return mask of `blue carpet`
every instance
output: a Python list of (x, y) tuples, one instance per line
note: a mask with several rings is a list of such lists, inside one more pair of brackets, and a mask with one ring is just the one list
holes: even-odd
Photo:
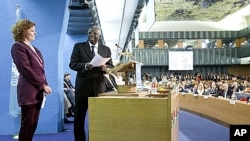
[(201, 117), (184, 111), (180, 111), (179, 122), (179, 141), (229, 141), (229, 128), (216, 123)]
[[(74, 141), (73, 130), (73, 123), (65, 123), (64, 126), (65, 124), (64, 128), (65, 127), (63, 132), (58, 133), (54, 134), (36, 134), (33, 139), (33, 141)], [(0, 141), (17, 141), (17, 139), (13, 139), (13, 136), (7, 135), (0, 135)]]
[[(226, 127), (211, 121), (198, 116), (184, 111), (180, 111), (179, 120), (179, 141), (229, 141), (229, 128)], [(33, 141), (54, 141), (58, 140), (63, 141), (74, 141), (73, 132), (73, 123), (65, 123), (65, 131), (55, 134), (36, 134), (34, 137)], [(14, 136), (6, 135), (0, 135), (0, 141), (17, 141), (11, 137), (13, 137)]]

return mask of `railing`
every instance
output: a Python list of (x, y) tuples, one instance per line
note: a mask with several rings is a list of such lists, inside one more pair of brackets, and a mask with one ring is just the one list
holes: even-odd
[[(239, 48), (193, 48), (193, 55), (194, 65), (197, 66), (202, 66), (207, 65), (205, 66), (214, 65), (235, 65), (240, 64), (240, 58), (245, 57), (249, 57), (250, 55), (250, 47), (243, 47)], [(169, 65), (168, 62), (168, 52), (173, 50), (178, 51), (186, 51), (183, 49), (133, 49), (133, 56), (135, 56), (136, 60), (137, 61), (143, 63), (144, 66), (165, 66)]]

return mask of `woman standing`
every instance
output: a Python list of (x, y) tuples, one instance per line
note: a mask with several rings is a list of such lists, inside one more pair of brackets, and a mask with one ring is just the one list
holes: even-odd
[(32, 141), (33, 136), (37, 127), (40, 111), (40, 110), (44, 96), (46, 96), (53, 91), (48, 85), (46, 80), (44, 68), (44, 61), (41, 53), (35, 46), (31, 45), (31, 41), (35, 40), (36, 33), (35, 28), (35, 23), (28, 20), (22, 19), (17, 22), (12, 28), (13, 38), (15, 42), (12, 46), (11, 51), (11, 55), (19, 73), (19, 78), (17, 86), (17, 95), (18, 103), (21, 108), (21, 124), (19, 132), (19, 141)]

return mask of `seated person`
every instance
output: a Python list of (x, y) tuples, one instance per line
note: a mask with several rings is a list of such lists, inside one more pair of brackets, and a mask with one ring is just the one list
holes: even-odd
[(194, 94), (198, 94), (197, 88), (198, 90), (198, 84), (194, 84), (193, 89), (192, 87), (191, 92)]
[(245, 91), (237, 92), (235, 93), (236, 97), (237, 100), (250, 102), (249, 100), (250, 98), (250, 89), (248, 85), (244, 90)]
[(246, 87), (243, 92), (246, 93), (248, 93), (249, 95), (250, 91), (250, 86), (246, 86)]
[(64, 92), (71, 105), (72, 106), (68, 108), (69, 113), (65, 115), (69, 117), (70, 116), (74, 116), (75, 99), (75, 92), (74, 94), (75, 90), (74, 87), (71, 82), (70, 77), (71, 79), (71, 75), (69, 73), (65, 73), (64, 76)]
[(248, 86), (249, 88), (249, 82), (247, 81), (242, 82), (239, 86), (239, 89), (240, 91), (244, 91)]
[(218, 88), (214, 80), (211, 84), (210, 94), (213, 96), (217, 96), (216, 95), (218, 92)]
[(185, 93), (192, 92), (192, 89), (193, 87), (191, 83), (186, 81), (187, 80), (184, 80), (180, 81), (178, 85), (179, 85), (179, 92)]
[(73, 90), (74, 93), (75, 91), (75, 89), (73, 85), (72, 84), (70, 78), (71, 80), (71, 74), (69, 73), (65, 73), (64, 76), (64, 87), (66, 90), (69, 89)]
[(217, 94), (216, 97), (220, 96), (224, 98), (229, 98), (230, 100), (233, 93), (233, 90), (229, 89), (228, 82), (227, 84), (226, 82), (222, 84), (220, 89)]
[(117, 84), (115, 80), (115, 77), (109, 73), (103, 75), (106, 77), (104, 77), (105, 81), (105, 92), (117, 91)]
[(240, 88), (238, 83), (239, 82), (235, 81), (234, 82), (233, 81), (229, 87), (229, 89), (230, 89), (234, 92), (240, 92)]
[(210, 95), (211, 87), (209, 82), (204, 82), (204, 93), (202, 94), (206, 95)]
[(112, 72), (111, 75), (113, 75), (115, 79), (115, 81), (117, 84), (118, 85), (125, 85), (124, 76), (122, 75), (125, 75), (124, 72)]
[(198, 95), (204, 95), (205, 90), (204, 85), (204, 83), (200, 81), (197, 87), (197, 91)]
[(69, 118), (74, 116), (74, 114), (70, 109), (72, 106), (65, 93), (64, 94), (64, 111), (65, 115), (64, 120), (66, 123), (70, 123), (74, 121), (70, 120), (71, 119)]

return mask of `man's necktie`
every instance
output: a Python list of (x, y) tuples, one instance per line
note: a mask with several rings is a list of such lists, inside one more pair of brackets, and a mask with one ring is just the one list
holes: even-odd
[(95, 51), (94, 50), (95, 46), (91, 46), (92, 50), (90, 51), (92, 51), (92, 55), (95, 56)]

